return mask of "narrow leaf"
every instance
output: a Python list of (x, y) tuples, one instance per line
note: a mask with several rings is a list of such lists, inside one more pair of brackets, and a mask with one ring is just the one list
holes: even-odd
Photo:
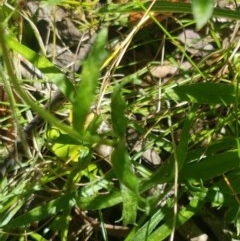
[(164, 210), (163, 212), (164, 206), (161, 210), (160, 208), (155, 214), (154, 213), (151, 217), (143, 226), (138, 229), (136, 233), (132, 236), (130, 236), (131, 234), (126, 238), (126, 241), (132, 241), (143, 240), (147, 240), (148, 235), (153, 232), (153, 231), (156, 227), (163, 219), (165, 217)]
[(199, 30), (205, 25), (212, 15), (214, 7), (214, 4), (212, 0), (192, 0), (192, 10), (194, 18), (196, 22), (197, 31), (198, 30)]
[(165, 93), (166, 93), (167, 96), (176, 101), (187, 101), (202, 104), (228, 104), (235, 103), (236, 99), (236, 89), (234, 85), (218, 83), (196, 83), (198, 84), (193, 84), (181, 86), (175, 86), (177, 87), (171, 89), (167, 89)]
[(83, 210), (98, 210), (102, 209), (109, 208), (122, 202), (122, 196), (120, 192), (118, 191), (112, 191), (108, 194), (97, 194), (94, 196), (86, 197), (82, 197), (76, 198), (77, 205)]
[(139, 185), (137, 177), (133, 173), (131, 165), (131, 161), (128, 155), (128, 154), (124, 139), (121, 139), (116, 147), (113, 152), (111, 158), (113, 166), (113, 169), (117, 177), (119, 178), (120, 182), (127, 186), (130, 190), (132, 190), (135, 194), (138, 193), (138, 185)]
[(45, 204), (38, 206), (23, 214), (13, 219), (6, 225), (0, 225), (0, 227), (15, 228), (22, 226), (27, 225), (35, 221), (39, 221), (52, 216), (56, 214), (61, 211), (68, 209), (72, 207), (76, 204), (78, 205), (80, 209), (87, 210), (95, 210), (99, 209), (108, 208), (120, 203), (122, 201), (122, 197), (120, 192), (112, 191), (111, 193), (104, 195), (99, 195), (88, 197), (78, 197), (77, 193), (72, 193), (62, 196), (50, 201)]
[(137, 210), (138, 201), (136, 195), (128, 188), (124, 185), (121, 185), (122, 196), (123, 200), (123, 210), (122, 214), (123, 224), (125, 225), (132, 224), (136, 224)]
[[(177, 215), (177, 219), (176, 228), (182, 225), (187, 221), (194, 215), (196, 214), (196, 213), (199, 209), (204, 203), (204, 202), (198, 200), (198, 199), (195, 198), (190, 201), (190, 202), (186, 207), (179, 211)], [(172, 231), (173, 215), (171, 215), (170, 213), (166, 216), (168, 217), (167, 221), (158, 228), (150, 235), (147, 238), (148, 241), (154, 241), (158, 240), (159, 241), (163, 240), (168, 237), (171, 233)], [(133, 240), (136, 241), (138, 240)]]
[(40, 241), (47, 241), (47, 239), (46, 239), (41, 235), (35, 232), (31, 232), (29, 235), (33, 240)]
[(113, 93), (112, 92), (111, 105), (111, 113), (113, 129), (117, 136), (122, 137), (124, 137), (126, 132), (127, 122), (125, 115), (126, 104), (122, 96), (122, 93), (121, 86), (116, 86)]
[(181, 171), (182, 167), (185, 162), (188, 151), (188, 142), (190, 135), (190, 129), (192, 126), (192, 125), (195, 115), (197, 109), (197, 105), (195, 106), (194, 106), (190, 113), (188, 115), (184, 124), (181, 135), (179, 144), (178, 145), (176, 149), (176, 153), (178, 164), (179, 171)]
[(81, 133), (84, 129), (84, 124), (88, 115), (90, 111), (91, 105), (96, 95), (96, 90), (101, 67), (107, 55), (105, 48), (105, 44), (107, 39), (107, 29), (102, 29), (98, 34), (96, 38), (95, 43), (91, 52), (88, 58), (83, 64), (82, 78), (77, 90), (77, 92), (73, 102), (72, 117), (72, 124), (74, 128)]
[(14, 228), (22, 226), (27, 225), (35, 221), (39, 221), (50, 216), (54, 215), (58, 212), (74, 205), (75, 203), (73, 194), (68, 194), (50, 201), (44, 205), (38, 206), (23, 214), (10, 221), (6, 226), (8, 228)]
[(198, 161), (188, 162), (190, 163), (185, 164), (183, 168), (182, 167), (181, 177), (185, 179), (192, 179), (190, 178), (205, 180), (213, 178), (240, 167), (240, 162), (237, 149), (233, 151), (226, 151), (226, 152), (210, 156), (208, 156), (204, 158), (199, 158)]

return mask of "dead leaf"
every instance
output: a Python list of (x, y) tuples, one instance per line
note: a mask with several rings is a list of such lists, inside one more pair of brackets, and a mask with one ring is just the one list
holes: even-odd
[(191, 29), (186, 29), (186, 30), (179, 34), (177, 38), (178, 38), (179, 41), (183, 43), (186, 50), (192, 54), (195, 55), (205, 56), (207, 53), (208, 52), (214, 49), (214, 48), (209, 42), (212, 40), (208, 37), (201, 37), (200, 34), (195, 31)]

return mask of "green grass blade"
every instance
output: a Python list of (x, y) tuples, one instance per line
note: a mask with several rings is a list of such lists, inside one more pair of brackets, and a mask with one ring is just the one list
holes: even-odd
[(177, 146), (176, 151), (176, 155), (178, 163), (178, 167), (179, 171), (180, 172), (185, 162), (187, 155), (188, 151), (188, 147), (190, 134), (190, 129), (194, 120), (195, 114), (198, 106), (196, 105), (195, 105), (187, 116), (186, 120), (183, 127), (179, 143)]
[(103, 241), (108, 241), (108, 236), (106, 228), (104, 224), (105, 224), (104, 221), (103, 215), (101, 210), (98, 210), (100, 224), (102, 236), (103, 237)]
[[(180, 170), (181, 170), (186, 160), (187, 155), (188, 151), (188, 147), (189, 131), (192, 125), (192, 123), (194, 119), (195, 113), (197, 106), (194, 106), (190, 112), (184, 124), (180, 140), (178, 145), (176, 149), (176, 155), (178, 163), (179, 169)], [(173, 180), (174, 176), (174, 174), (173, 155), (168, 161), (166, 164), (161, 167), (147, 180), (142, 183), (140, 187), (141, 192), (145, 191), (153, 186), (157, 183), (165, 183)]]
[[(200, 209), (203, 204), (203, 202), (198, 200), (199, 199), (193, 198), (187, 206), (178, 212), (177, 217), (176, 227), (178, 227), (182, 225), (187, 221), (194, 215), (195, 215), (198, 210)], [(169, 214), (167, 216), (168, 218), (166, 222), (158, 228), (150, 235), (148, 236), (147, 241), (154, 241), (158, 240), (159, 241), (163, 240), (168, 237), (171, 233), (172, 231), (173, 215)], [(133, 240), (136, 241), (138, 240)]]
[(50, 201), (49, 202), (45, 204), (32, 209), (29, 211), (11, 220), (6, 226), (8, 228), (14, 228), (22, 226), (27, 225), (35, 221), (39, 221), (50, 216), (52, 216), (56, 214), (56, 213), (69, 207), (69, 206), (73, 206), (75, 204), (74, 195), (75, 194), (68, 194)]
[(100, 70), (104, 60), (107, 56), (107, 53), (105, 49), (105, 46), (107, 38), (107, 29), (105, 28), (100, 31), (97, 36), (92, 50), (88, 58), (84, 61), (81, 81), (79, 85), (73, 102), (72, 117), (72, 124), (75, 130), (82, 133), (84, 129), (84, 124), (89, 113), (93, 101), (96, 95), (96, 91), (98, 84), (98, 79), (100, 74)]
[(3, 226), (7, 225), (10, 221), (11, 223), (12, 218), (17, 214), (15, 213), (18, 213), (21, 208), (23, 208), (25, 202), (23, 201), (25, 200), (16, 200), (15, 203), (12, 203), (13, 200), (9, 200), (12, 204), (11, 209), (6, 211), (6, 212), (1, 213), (0, 223), (0, 227)]
[(231, 206), (228, 210), (225, 215), (225, 219), (229, 222), (233, 223), (235, 226), (237, 231), (237, 235), (239, 238), (240, 230), (240, 209), (239, 204), (237, 205)]
[(125, 240), (126, 241), (131, 241), (144, 240), (148, 240), (147, 238), (149, 234), (153, 232), (153, 231), (160, 222), (162, 221), (165, 216), (163, 210), (158, 210), (156, 213), (151, 216), (150, 220), (145, 223), (141, 228), (139, 228), (135, 234), (129, 238), (128, 236)]
[[(179, 13), (192, 14), (192, 7), (190, 3), (173, 2), (163, 1), (158, 1), (152, 6), (151, 11), (152, 11), (160, 13)], [(151, 2), (145, 2), (138, 5), (135, 3), (129, 2), (131, 3), (123, 4), (112, 4), (99, 8), (99, 13), (125, 13), (138, 12), (145, 11), (142, 6), (146, 9), (148, 9), (151, 4)], [(230, 19), (235, 20), (240, 20), (240, 18), (239, 11), (235, 10), (237, 11), (226, 9), (214, 8), (212, 16), (214, 17), (218, 17)]]
[(66, 194), (62, 196), (50, 201), (45, 204), (38, 206), (23, 214), (17, 217), (12, 219), (7, 225), (0, 225), (0, 227), (5, 226), (3, 227), (10, 228), (14, 228), (30, 224), (30, 223), (44, 219), (52, 216), (56, 214), (61, 211), (67, 210), (77, 204), (81, 209), (86, 210), (94, 210), (106, 208), (116, 205), (122, 201), (122, 197), (120, 192), (112, 191), (111, 193), (104, 195), (99, 195), (88, 197), (80, 197), (75, 193)]

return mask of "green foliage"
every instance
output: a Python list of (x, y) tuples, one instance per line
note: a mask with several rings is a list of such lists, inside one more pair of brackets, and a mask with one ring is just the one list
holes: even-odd
[(194, 103), (203, 104), (219, 104), (228, 105), (235, 102), (236, 98), (239, 98), (235, 95), (237, 94), (235, 86), (230, 84), (216, 83), (207, 82), (205, 83), (201, 83), (179, 86), (177, 86), (166, 91), (170, 98), (174, 99), (176, 101), (189, 101)]
[(91, 106), (96, 94), (96, 89), (98, 84), (98, 80), (100, 73), (99, 71), (107, 55), (104, 46), (106, 42), (107, 36), (107, 29), (104, 29), (99, 32), (95, 44), (89, 56), (83, 65), (82, 78), (80, 83), (76, 91), (75, 97), (73, 101), (72, 116), (72, 122), (73, 128), (77, 130), (79, 133), (83, 133), (84, 129), (84, 124), (88, 115), (90, 111)]
[(24, 45), (17, 41), (14, 36), (11, 36), (10, 34), (5, 36), (6, 45), (11, 49), (15, 51), (21, 55), (27, 60), (30, 62), (37, 68), (53, 83), (57, 85), (59, 89), (69, 100), (73, 101), (74, 91), (74, 87), (65, 74), (61, 72), (58, 68), (54, 66), (54, 64), (45, 57), (38, 54)]
[[(34, 115), (38, 115), (44, 120), (44, 125), (37, 126), (26, 139), (25, 144), (30, 152), (30, 156), (22, 156), (20, 150), (15, 150), (19, 156), (14, 166), (10, 167), (0, 181), (0, 240), (20, 240), (24, 237), (30, 240), (71, 240), (85, 238), (90, 240), (95, 232), (105, 240), (113, 240), (108, 229), (124, 231), (129, 228), (124, 236), (125, 241), (152, 240), (166, 240), (174, 230), (180, 228), (206, 206), (215, 211), (220, 210), (225, 221), (234, 224), (235, 228), (227, 227), (232, 236), (239, 236), (240, 230), (239, 198), (240, 188), (239, 113), (239, 56), (235, 54), (239, 49), (239, 45), (230, 43), (225, 50), (218, 39), (211, 53), (204, 53), (204, 57), (189, 53), (187, 47), (182, 47), (176, 35), (187, 28), (195, 28), (195, 19), (198, 30), (210, 22), (212, 41), (222, 32), (233, 28), (229, 19), (240, 20), (239, 12), (234, 10), (214, 8), (211, 0), (196, 0), (191, 3), (174, 3), (166, 1), (158, 1), (150, 8), (157, 16), (148, 15), (163, 40), (159, 45), (154, 38), (147, 40), (146, 29), (151, 25), (131, 27), (119, 37), (108, 38), (107, 27), (101, 26), (90, 52), (81, 67), (80, 73), (74, 73), (71, 77), (46, 57), (33, 50), (18, 39), (18, 30), (14, 27), (16, 10), (3, 2), (4, 8), (0, 9), (0, 32), (5, 33), (0, 36), (1, 53), (4, 65), (1, 69), (1, 77), (0, 84), (10, 89), (9, 93), (15, 93), (16, 102), (2, 100), (3, 107), (9, 106), (10, 110), (0, 122), (5, 132), (9, 125), (5, 117), (19, 116), (19, 131)], [(50, 6), (54, 5), (68, 6), (68, 10), (76, 7), (93, 13), (101, 19), (102, 25), (117, 25), (120, 21), (113, 17), (138, 12), (146, 12), (152, 2), (129, 1), (123, 4), (108, 4), (96, 10), (91, 8), (97, 6), (97, 0), (93, 3), (86, 1), (81, 5), (74, 1), (43, 1)], [(161, 49), (163, 57), (178, 70), (168, 78), (155, 76), (151, 71), (152, 66), (162, 67), (164, 64), (157, 55), (150, 56), (148, 47), (146, 64), (142, 59), (130, 60), (133, 52), (136, 57), (146, 44), (154, 52), (164, 45), (167, 40), (174, 50)], [(65, 101), (50, 109), (42, 107), (40, 95), (29, 91), (36, 82), (48, 86), (54, 85), (64, 95)], [(29, 62), (43, 74), (43, 79), (22, 79), (15, 67), (15, 54)], [(158, 18), (157, 13), (177, 13), (172, 20), (179, 17), (177, 26), (170, 30)], [(156, 165), (146, 154), (148, 150), (162, 158)], [(219, 27), (210, 16), (226, 18), (228, 22)], [(184, 59), (192, 66), (186, 70), (181, 66)], [(188, 19), (192, 15), (176, 15), (178, 13), (193, 13), (194, 19)], [(131, 130), (137, 136), (137, 140), (131, 140)], [(86, 28), (91, 25), (88, 18), (84, 19)], [(78, 233), (80, 225), (83, 229), (83, 234)], [(109, 15), (109, 19), (103, 18), (104, 13)], [(174, 212), (177, 203), (179, 208)], [(208, 64), (212, 61), (217, 64)]]
[[(147, 1), (140, 4), (131, 2), (122, 4), (112, 4), (104, 6), (99, 9), (99, 13), (103, 13), (101, 14), (108, 13), (123, 13), (138, 12), (142, 12), (146, 10), (151, 4), (152, 3)], [(192, 14), (192, 4), (190, 3), (185, 3), (179, 2), (176, 4), (175, 2), (163, 1), (158, 1), (152, 6), (151, 10), (155, 12), (162, 13), (183, 13)], [(238, 11), (234, 11), (226, 9), (222, 9), (217, 7), (213, 9), (213, 11), (212, 16), (217, 17), (222, 17), (228, 19), (239, 20), (240, 18)], [(211, 1), (205, 1), (209, 4), (211, 4)], [(212, 5), (209, 6), (211, 6), (210, 10), (212, 9)]]
[(211, 17), (213, 12), (214, 6), (214, 2), (211, 0), (193, 0), (192, 3), (192, 10), (194, 18), (196, 22), (197, 31), (198, 30), (200, 30), (208, 21)]

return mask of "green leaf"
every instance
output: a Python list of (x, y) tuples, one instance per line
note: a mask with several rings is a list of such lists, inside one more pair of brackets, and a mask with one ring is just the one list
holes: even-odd
[(78, 205), (80, 209), (87, 210), (94, 210), (106, 208), (113, 206), (120, 203), (122, 200), (121, 192), (113, 191), (111, 193), (103, 195), (99, 195), (87, 197), (78, 197), (77, 193), (66, 194), (62, 196), (52, 200), (46, 203), (36, 207), (25, 213), (13, 219), (7, 224), (0, 224), (0, 227), (15, 228), (29, 224), (36, 221), (39, 221), (52, 216), (63, 210), (67, 210), (72, 207), (76, 204)]
[(92, 153), (87, 150), (89, 152), (84, 153), (84, 155), (80, 157), (77, 163), (71, 168), (64, 186), (64, 190), (69, 193), (77, 189), (76, 183), (82, 182), (81, 181), (81, 179), (86, 171), (88, 176), (90, 171), (91, 172), (92, 167), (93, 169), (97, 168), (95, 163), (90, 164), (90, 163), (92, 159)]
[(127, 147), (125, 137), (127, 125), (127, 119), (125, 116), (126, 103), (122, 95), (122, 86), (118, 84), (115, 88), (112, 94), (111, 103), (111, 113), (113, 130), (118, 138), (118, 142), (112, 154), (111, 158), (113, 166), (113, 169), (120, 181), (122, 183), (136, 194), (138, 193), (138, 179), (134, 174), (131, 165), (131, 161), (128, 155)]
[(192, 179), (190, 178), (205, 180), (213, 178), (240, 167), (240, 162), (237, 149), (232, 151), (226, 151), (226, 152), (214, 155), (210, 155), (204, 158), (199, 157), (194, 161), (188, 160), (188, 164), (187, 162), (182, 169), (181, 176), (181, 178), (188, 179)]
[(50, 228), (59, 233), (61, 237), (61, 240), (67, 240), (68, 233), (70, 220), (71, 220), (71, 207), (69, 207), (65, 209), (64, 208), (63, 212), (58, 215), (53, 221), (50, 225)]
[(240, 168), (237, 168), (235, 169), (229, 173), (226, 174), (225, 178), (227, 178), (229, 183), (230, 183), (232, 190), (230, 190), (230, 188), (229, 184), (226, 183), (226, 180), (222, 179), (217, 183), (215, 184), (218, 185), (220, 187), (222, 192), (232, 194), (233, 190), (234, 190), (235, 193), (240, 193), (240, 184), (239, 186), (240, 180)]
[(121, 185), (121, 189), (123, 202), (123, 210), (122, 214), (123, 224), (126, 225), (130, 224), (134, 224), (136, 223), (137, 211), (138, 200), (135, 194), (128, 188), (125, 185)]
[(124, 139), (120, 139), (117, 146), (114, 150), (111, 157), (112, 162), (113, 166), (113, 169), (120, 182), (122, 183), (136, 194), (138, 193), (138, 187), (139, 183), (137, 178), (134, 174), (132, 168), (132, 164), (127, 151), (126, 144)]
[(229, 222), (234, 223), (235, 226), (237, 231), (237, 235), (239, 236), (240, 232), (240, 210), (239, 205), (231, 205), (230, 207), (225, 214), (225, 220), (227, 220)]
[(35, 232), (31, 232), (29, 235), (33, 240), (40, 241), (47, 241), (47, 239), (46, 239), (41, 235)]
[[(176, 228), (182, 225), (187, 221), (194, 215), (196, 214), (196, 213), (200, 208), (203, 204), (205, 202), (200, 201), (196, 198), (193, 198), (187, 206), (182, 209), (177, 213)], [(158, 240), (159, 241), (163, 240), (169, 236), (171, 234), (172, 230), (173, 218), (173, 214), (170, 214), (170, 213), (166, 216), (168, 217), (165, 223), (163, 224), (152, 233), (147, 238), (148, 241), (154, 241)], [(131, 241), (137, 241), (135, 239)]]
[(208, 21), (211, 17), (213, 12), (214, 6), (214, 2), (211, 0), (192, 0), (192, 10), (194, 18), (196, 22), (197, 31), (198, 30), (200, 30)]
[(148, 235), (153, 232), (153, 231), (156, 227), (163, 219), (165, 216), (165, 214), (163, 210), (164, 208), (163, 209), (159, 209), (157, 212), (152, 215), (151, 216), (149, 220), (141, 227), (137, 230), (137, 232), (133, 235), (130, 233), (128, 237), (124, 240), (127, 241), (132, 241), (143, 240), (147, 240)]
[(98, 210), (102, 209), (109, 208), (122, 202), (122, 196), (120, 192), (118, 191), (111, 191), (110, 193), (106, 194), (97, 194), (93, 196), (87, 197), (81, 197), (77, 198), (76, 196), (76, 202), (80, 209), (85, 210)]
[(71, 207), (75, 204), (74, 195), (75, 194), (68, 194), (63, 196), (62, 196), (48, 202), (47, 203), (32, 209), (29, 211), (11, 220), (6, 226), (8, 228), (14, 228), (22, 226), (27, 225), (35, 221), (39, 221), (48, 217), (51, 216), (55, 215), (56, 213), (69, 207)]
[(167, 89), (166, 92), (165, 92), (167, 96), (176, 101), (187, 101), (195, 103), (204, 104), (222, 104), (226, 105), (228, 104), (235, 103), (236, 99), (236, 90), (235, 86), (230, 84), (214, 83), (196, 83), (198, 84), (194, 84), (179, 86), (173, 87), (175, 88)]
[(47, 133), (48, 142), (52, 143), (49, 146), (50, 150), (58, 157), (62, 160), (69, 160), (77, 162), (82, 157), (86, 156), (89, 151), (89, 149), (85, 146), (81, 145), (67, 134), (62, 134), (62, 133), (59, 129), (55, 128), (51, 128)]
[(183, 126), (181, 135), (179, 143), (176, 149), (176, 155), (178, 163), (178, 168), (180, 172), (185, 162), (188, 151), (188, 142), (190, 135), (190, 129), (192, 126), (193, 121), (195, 116), (196, 111), (198, 106), (196, 104), (187, 116)]
[(105, 45), (107, 38), (107, 28), (103, 28), (98, 34), (92, 50), (90, 53), (88, 58), (84, 61), (81, 81), (78, 87), (76, 95), (73, 102), (72, 117), (72, 124), (74, 129), (82, 133), (84, 129), (84, 124), (89, 113), (93, 101), (96, 95), (96, 90), (98, 83), (98, 79), (100, 74), (100, 70), (102, 65), (104, 61), (107, 56), (107, 53), (105, 49)]
[[(15, 199), (10, 198), (12, 199), (9, 198), (9, 200), (11, 207), (9, 210), (7, 210), (4, 212), (1, 211), (0, 226), (0, 227), (5, 225), (9, 223), (14, 216), (23, 208), (25, 202), (23, 201), (25, 200), (17, 200), (17, 195), (13, 198)], [(6, 207), (7, 209), (7, 205), (5, 205), (4, 208)], [(2, 206), (5, 203), (1, 203)], [(13, 202), (14, 201), (16, 202)]]
[(113, 129), (117, 136), (120, 137), (124, 137), (126, 132), (127, 123), (127, 119), (125, 116), (125, 110), (127, 106), (122, 96), (122, 90), (120, 85), (118, 86), (116, 86), (112, 94), (111, 103), (111, 113), (112, 123)]
[(240, 210), (238, 210), (236, 218), (234, 222), (234, 224), (236, 228), (237, 232), (237, 236), (239, 236), (240, 232)]

